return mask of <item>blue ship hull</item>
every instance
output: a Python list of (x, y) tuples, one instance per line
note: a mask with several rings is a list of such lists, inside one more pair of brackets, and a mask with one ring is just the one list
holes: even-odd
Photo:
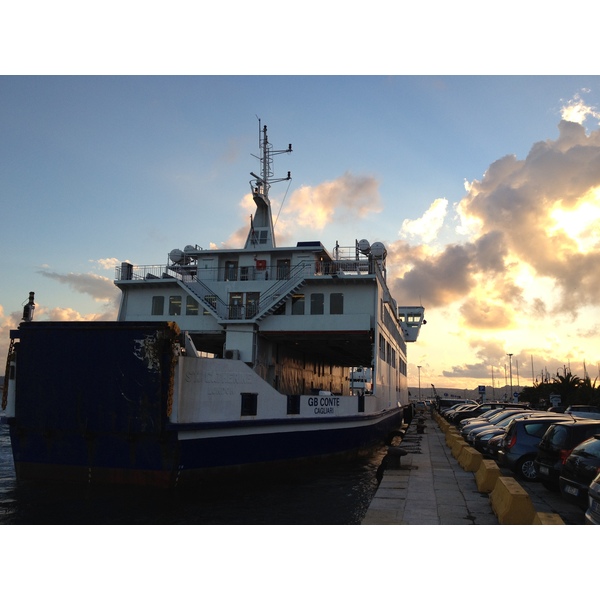
[[(12, 338), (20, 340), (16, 346), (17, 370), (14, 415), (8, 418), (17, 479), (74, 482), (94, 484), (126, 484), (171, 487), (197, 482), (211, 477), (273, 469), (290, 464), (359, 454), (384, 443), (389, 434), (401, 425), (403, 416), (401, 407), (381, 414), (324, 419), (256, 420), (249, 422), (176, 424), (169, 419), (173, 394), (173, 346), (178, 340), (179, 331), (169, 323), (70, 323), (40, 322), (22, 324)], [(152, 369), (131, 351), (140, 336), (155, 339)]]

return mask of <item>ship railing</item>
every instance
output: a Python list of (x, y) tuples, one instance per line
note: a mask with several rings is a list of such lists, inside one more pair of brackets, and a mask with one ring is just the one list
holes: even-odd
[(115, 268), (115, 279), (119, 281), (128, 280), (133, 280), (137, 281), (153, 279), (178, 279), (182, 280), (186, 278), (186, 273), (164, 265), (133, 265), (129, 263), (123, 263)]
[[(367, 260), (337, 260), (335, 261), (305, 261), (293, 267), (287, 265), (283, 266), (278, 265), (259, 268), (252, 266), (239, 266), (199, 269), (197, 273), (198, 277), (208, 282), (213, 281), (225, 282), (236, 281), (272, 281), (276, 282), (289, 280), (300, 267), (305, 277), (314, 277), (348, 275), (361, 275), (374, 272)], [(186, 273), (182, 277), (186, 281)]]
[(196, 294), (206, 308), (210, 310), (221, 320), (226, 320), (230, 318), (233, 307), (228, 304), (221, 298), (207, 285), (201, 280), (196, 277), (191, 280), (186, 280), (187, 287)]
[(120, 281), (128, 280), (137, 281), (156, 279), (176, 279), (186, 282), (197, 280), (214, 281), (272, 281), (276, 282), (289, 281), (300, 269), (304, 277), (343, 276), (372, 274), (374, 270), (372, 261), (343, 259), (331, 261), (304, 261), (294, 267), (280, 265), (259, 269), (255, 267), (222, 267), (197, 270), (196, 265), (134, 265), (127, 263), (123, 263), (115, 268), (115, 280)]
[(293, 291), (301, 286), (306, 278), (315, 272), (313, 261), (304, 261), (290, 269), (287, 279), (278, 281), (274, 284), (260, 296), (260, 301), (255, 313), (251, 318), (259, 318), (268, 314), (280, 304), (284, 302), (287, 296)]

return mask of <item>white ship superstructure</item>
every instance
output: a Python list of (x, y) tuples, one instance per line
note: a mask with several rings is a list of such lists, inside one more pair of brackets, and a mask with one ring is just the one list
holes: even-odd
[(425, 314), (422, 306), (398, 307), (386, 283), (386, 246), (363, 239), (328, 249), (319, 241), (302, 241), (287, 247), (277, 247), (268, 191), (275, 179), (272, 170), (272, 156), (292, 150), (274, 151), (267, 138), (267, 129), (259, 127), (260, 175), (252, 174), (251, 189), (256, 206), (244, 247), (237, 249), (205, 249), (195, 244), (171, 251), (164, 265), (138, 266), (123, 262), (117, 270), (115, 283), (123, 293), (117, 322), (33, 322), (28, 318), (11, 335), (8, 384), (3, 402), (10, 431), (17, 478), (23, 479), (173, 486), (206, 478), (338, 456), (356, 455), (384, 442), (401, 424), (408, 399), (406, 345), (416, 340)]
[(311, 395), (321, 393), (349, 395), (357, 392), (349, 373), (365, 365), (373, 376), (367, 390), (378, 398), (379, 408), (408, 404), (406, 342), (415, 341), (423, 320), (424, 309), (418, 306), (398, 308), (386, 284), (386, 248), (378, 242), (372, 244), (363, 239), (345, 247), (337, 245), (329, 252), (320, 241), (302, 241), (291, 247), (276, 247), (269, 193), (271, 183), (282, 180), (272, 178), (272, 155), (293, 150), (273, 151), (268, 140), (266, 125), (261, 131), (261, 176), (252, 174), (251, 188), (256, 207), (244, 248), (209, 250), (193, 245), (171, 251), (168, 264), (157, 266), (134, 266), (124, 262), (117, 271), (116, 283), (122, 291), (119, 321), (173, 320), (186, 334), (187, 356), (213, 355), (218, 358), (242, 361), (274, 390), (285, 395)]

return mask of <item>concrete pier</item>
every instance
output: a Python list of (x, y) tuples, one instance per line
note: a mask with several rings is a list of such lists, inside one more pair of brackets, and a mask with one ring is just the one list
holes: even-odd
[(416, 418), (409, 426), (399, 446), (408, 452), (401, 458), (399, 468), (386, 468), (377, 491), (362, 522), (363, 525), (495, 525), (500, 524), (490, 505), (489, 494), (478, 491), (475, 473), (471, 470), (465, 470), (452, 454), (452, 449), (446, 444), (446, 434), (428, 414), (423, 432), (418, 434)]

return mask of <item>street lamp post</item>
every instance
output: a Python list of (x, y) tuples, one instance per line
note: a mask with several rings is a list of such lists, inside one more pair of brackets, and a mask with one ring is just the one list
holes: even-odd
[(421, 385), (420, 374), (421, 366), (417, 366), (418, 370), (418, 399), (420, 402), (421, 398)]
[(509, 366), (510, 386), (510, 400), (512, 403), (513, 393), (512, 370), (512, 358), (513, 354), (512, 353), (508, 353), (509, 359)]

